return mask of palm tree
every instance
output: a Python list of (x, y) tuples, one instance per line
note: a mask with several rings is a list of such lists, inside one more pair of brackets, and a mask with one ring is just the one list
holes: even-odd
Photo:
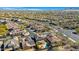
[(37, 50), (38, 50), (36, 38), (34, 35), (33, 37), (30, 38), (34, 41), (35, 45), (35, 47), (33, 47)]
[(1, 46), (1, 51), (4, 51), (4, 40), (3, 43)]
[(48, 50), (48, 51), (52, 50), (52, 44), (48, 39), (44, 40), (47, 42)]

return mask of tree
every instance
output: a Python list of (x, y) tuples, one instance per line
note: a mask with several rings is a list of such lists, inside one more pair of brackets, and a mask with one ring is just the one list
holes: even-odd
[(77, 28), (75, 29), (78, 34), (79, 32), (79, 28)]

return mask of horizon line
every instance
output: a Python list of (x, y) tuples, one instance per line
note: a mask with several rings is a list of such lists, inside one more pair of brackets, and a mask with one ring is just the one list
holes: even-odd
[(79, 10), (79, 7), (0, 7), (0, 10)]

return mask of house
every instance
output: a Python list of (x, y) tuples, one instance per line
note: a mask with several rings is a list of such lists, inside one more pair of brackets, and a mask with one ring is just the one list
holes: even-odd
[(6, 20), (0, 20), (0, 24), (6, 24), (7, 23)]
[(37, 45), (39, 49), (45, 49), (46, 47), (46, 42), (43, 40), (41, 40), (37, 42)]

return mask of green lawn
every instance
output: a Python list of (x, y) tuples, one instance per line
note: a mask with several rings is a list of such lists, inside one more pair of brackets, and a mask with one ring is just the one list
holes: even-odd
[(0, 24), (0, 34), (1, 36), (6, 34), (7, 32), (7, 26), (2, 24)]

